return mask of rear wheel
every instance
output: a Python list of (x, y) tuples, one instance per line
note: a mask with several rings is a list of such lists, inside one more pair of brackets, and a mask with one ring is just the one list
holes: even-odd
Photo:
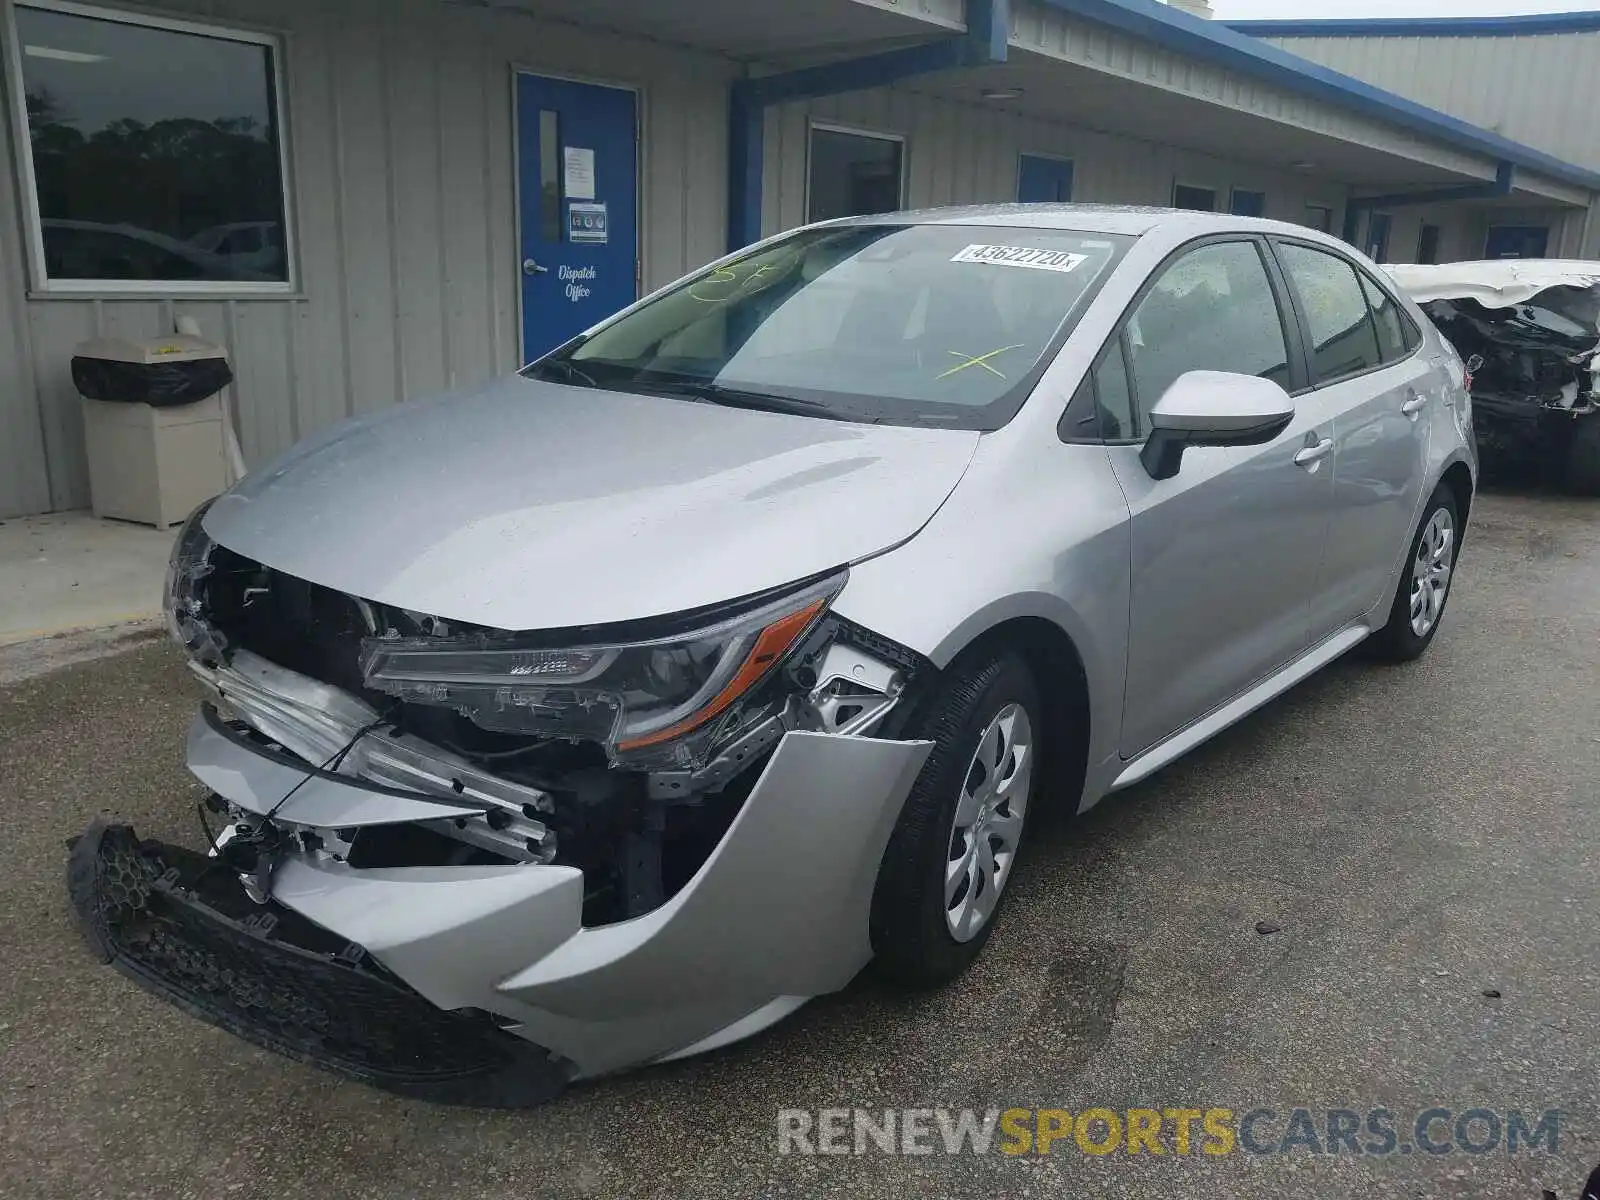
[(908, 736), (932, 739), (936, 743), (909, 795), (886, 850), (873, 903), (873, 941), (879, 973), (913, 986), (933, 986), (955, 977), (976, 958), (989, 937), (1025, 831), (1036, 779), (1042, 716), (1037, 689), (1025, 664), (1012, 652), (999, 652), (965, 667), (955, 667)]
[(1373, 638), (1374, 649), (1390, 661), (1411, 661), (1423, 655), (1438, 631), (1453, 579), (1460, 534), (1460, 523), (1454, 491), (1441, 482), (1425, 506), (1391, 609), (1388, 622)]

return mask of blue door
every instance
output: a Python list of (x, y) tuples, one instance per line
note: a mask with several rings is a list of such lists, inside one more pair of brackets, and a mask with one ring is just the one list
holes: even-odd
[(519, 214), (524, 361), (530, 361), (634, 301), (638, 293), (637, 214), (638, 175), (636, 94), (630, 90), (564, 81), (521, 72), (517, 79)]
[(1074, 169), (1072, 161), (1024, 154), (1020, 156), (1017, 199), (1025, 203), (1065, 203), (1071, 201)]
[(1549, 229), (1543, 226), (1526, 226), (1498, 225), (1489, 228), (1486, 244), (1485, 257), (1489, 259), (1520, 258), (1543, 258), (1547, 256)]

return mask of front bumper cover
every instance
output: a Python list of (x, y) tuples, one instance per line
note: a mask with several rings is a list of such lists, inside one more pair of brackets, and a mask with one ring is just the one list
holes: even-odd
[[(841, 989), (871, 958), (868, 915), (884, 845), (932, 744), (795, 731), (785, 735), (721, 842), (689, 883), (660, 908), (633, 920), (595, 928), (581, 926), (583, 874), (572, 867), (536, 864), (360, 869), (294, 852), (279, 861), (268, 912), (288, 914), (323, 940), (282, 962), (283, 939), (262, 939), (214, 904), (193, 903), (179, 875), (156, 887), (176, 851), (133, 849), (132, 833), (91, 829), (72, 854), (73, 901), (101, 956), (181, 1006), (263, 1045), (393, 1090), (470, 1103), (497, 1103), (496, 1095), (545, 1098), (553, 1057), (565, 1078), (585, 1077), (695, 1052), (757, 1032), (810, 997)], [(250, 962), (240, 977), (273, 981), (275, 996), (321, 997), (324, 988), (360, 984), (368, 996), (376, 979), (408, 1000), (381, 1008), (389, 1025), (445, 1021), (450, 1038), (470, 1027), (495, 1048), (502, 1029), (521, 1038), (533, 1057), (502, 1062), (471, 1039), (457, 1066), (474, 1087), (373, 1064), (323, 1034), (324, 1010), (307, 1001), (298, 1009), (316, 1036), (285, 1026), (277, 1008), (217, 997), (214, 976)], [(198, 717), (190, 743), (191, 769), (247, 811), (268, 812), (283, 797), (284, 762), (244, 742), (228, 740)], [(321, 774), (304, 791), (347, 814), (381, 823), (383, 789)], [(140, 934), (148, 922), (184, 930), (233, 966), (195, 968), (188, 957)], [(503, 1073), (521, 1066), (534, 1078), (525, 1094), (505, 1089)], [(358, 977), (330, 958), (347, 949), (371, 969)], [(125, 902), (130, 877), (141, 904)]]
[(256, 907), (215, 860), (178, 847), (139, 841), (128, 827), (96, 820), (71, 848), (68, 869), (69, 893), (84, 933), (102, 960), (178, 1007), (265, 1048), (372, 1085), (418, 1099), (493, 1107), (520, 1107), (546, 1100), (560, 1092), (565, 1074), (547, 1053), (499, 1028), (485, 1013), (441, 1011), (396, 979), (355, 943), (345, 943), (281, 906)]

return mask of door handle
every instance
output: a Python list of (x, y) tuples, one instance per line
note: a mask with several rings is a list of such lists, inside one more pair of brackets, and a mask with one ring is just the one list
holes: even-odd
[(1308, 434), (1306, 446), (1295, 454), (1294, 459), (1295, 464), (1314, 471), (1316, 466), (1331, 453), (1334, 447), (1334, 441), (1330, 438), (1313, 441), (1317, 436), (1313, 434)]
[(532, 258), (525, 258), (522, 264), (523, 273), (527, 276), (533, 276), (548, 273), (548, 268), (540, 264)]
[(1413, 389), (1408, 389), (1408, 398), (1401, 406), (1401, 411), (1409, 417), (1413, 417), (1421, 411), (1428, 403), (1427, 397), (1418, 393)]

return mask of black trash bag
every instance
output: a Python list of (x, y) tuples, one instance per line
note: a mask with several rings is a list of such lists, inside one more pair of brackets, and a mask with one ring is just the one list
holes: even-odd
[(139, 363), (75, 356), (70, 364), (73, 382), (80, 394), (94, 400), (130, 403), (143, 403), (160, 408), (192, 404), (214, 395), (232, 382), (234, 375), (226, 359), (218, 357), (171, 362)]

